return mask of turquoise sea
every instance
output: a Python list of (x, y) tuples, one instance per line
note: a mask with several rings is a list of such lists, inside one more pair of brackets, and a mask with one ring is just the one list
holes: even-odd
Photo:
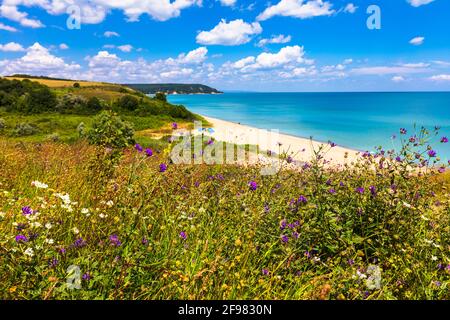
[(169, 101), (175, 104), (182, 104), (195, 113), (265, 129), (277, 129), (284, 133), (301, 137), (312, 137), (316, 140), (323, 141), (333, 141), (343, 146), (361, 150), (373, 151), (375, 147), (381, 145), (388, 150), (393, 147), (392, 135), (400, 136), (399, 129), (406, 128), (411, 134), (414, 130), (414, 124), (418, 127), (423, 126), (432, 129), (436, 126), (441, 127), (440, 136), (431, 144), (439, 153), (443, 160), (450, 160), (450, 144), (442, 145), (439, 141), (442, 136), (450, 137), (450, 92), (420, 92), (415, 93), (226, 93), (222, 95), (173, 95), (169, 97)]

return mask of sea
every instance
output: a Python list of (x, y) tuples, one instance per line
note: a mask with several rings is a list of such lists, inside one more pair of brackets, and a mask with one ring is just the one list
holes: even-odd
[(277, 129), (282, 133), (305, 138), (311, 137), (316, 140), (325, 142), (332, 141), (341, 146), (364, 151), (374, 151), (378, 145), (386, 150), (394, 148), (398, 150), (401, 145), (400, 127), (408, 130), (408, 137), (419, 131), (422, 126), (433, 132), (435, 127), (440, 127), (439, 135), (430, 140), (430, 144), (444, 162), (450, 160), (450, 143), (444, 144), (439, 142), (444, 135), (450, 139), (450, 92), (360, 93), (272, 93), (229, 92), (219, 95), (170, 95), (168, 99), (171, 103), (184, 105), (194, 113), (264, 129)]

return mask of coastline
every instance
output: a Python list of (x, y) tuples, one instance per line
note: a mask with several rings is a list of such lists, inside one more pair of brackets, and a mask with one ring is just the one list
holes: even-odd
[[(274, 139), (265, 139), (261, 137), (267, 137), (268, 130), (261, 129), (254, 127), (233, 122), (209, 117), (205, 115), (200, 115), (212, 125), (214, 129), (214, 133), (205, 133), (217, 140), (237, 144), (243, 144), (242, 136), (246, 138), (245, 143), (253, 145), (258, 145), (263, 150), (269, 150), (280, 154), (285, 152), (292, 157), (294, 161), (303, 162), (310, 162), (314, 154), (313, 150), (317, 150), (322, 145), (326, 145), (327, 143), (291, 135), (280, 133), (276, 137), (276, 141), (270, 141)], [(332, 148), (325, 154), (324, 158), (332, 165), (341, 165), (353, 162), (357, 159), (361, 151), (345, 147), (337, 146)]]

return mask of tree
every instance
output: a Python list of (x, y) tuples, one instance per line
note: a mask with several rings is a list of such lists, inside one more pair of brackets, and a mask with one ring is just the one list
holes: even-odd
[(135, 111), (139, 106), (139, 101), (136, 97), (129, 95), (124, 95), (118, 100), (117, 104), (119, 108), (131, 111)]
[(167, 102), (167, 98), (165, 94), (162, 92), (158, 92), (157, 94), (156, 92), (154, 99), (165, 102)]

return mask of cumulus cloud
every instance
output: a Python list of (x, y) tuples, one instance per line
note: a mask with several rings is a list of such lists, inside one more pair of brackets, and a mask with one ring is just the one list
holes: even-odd
[(224, 6), (234, 6), (236, 4), (237, 0), (220, 0), (220, 3)]
[(16, 28), (6, 25), (2, 23), (0, 23), (0, 30), (2, 30), (12, 32), (17, 32), (18, 30)]
[(34, 45), (26, 49), (26, 54), (22, 57), (17, 59), (0, 61), (0, 73), (5, 74), (24, 73), (36, 75), (43, 75), (67, 77), (73, 76), (74, 72), (79, 71), (81, 67), (78, 64), (65, 62), (62, 58), (57, 57), (51, 54), (48, 49), (36, 42)]
[(412, 45), (418, 46), (423, 44), (425, 39), (424, 37), (416, 37), (412, 39), (408, 42)]
[[(85, 0), (77, 0), (75, 3), (81, 10), (82, 22), (89, 24), (97, 24), (103, 21), (109, 12), (113, 10), (121, 10), (127, 17), (129, 21), (138, 21), (141, 15), (146, 14), (159, 21), (165, 21), (179, 16), (182, 10), (194, 6), (202, 6), (202, 0), (129, 0), (125, 1)], [(29, 19), (27, 13), (19, 11), (18, 7), (38, 7), (43, 9), (51, 15), (58, 15), (67, 14), (68, 8), (74, 5), (74, 0), (3, 0), (0, 9), (0, 16), (17, 22), (26, 27), (38, 28), (44, 26), (39, 20)]]
[(59, 45), (59, 49), (64, 50), (68, 50), (69, 48), (69, 46), (67, 44), (63, 43)]
[(200, 47), (200, 48), (193, 50), (186, 54), (180, 54), (177, 60), (178, 63), (187, 64), (198, 64), (203, 63), (207, 58), (208, 49), (204, 47)]
[(405, 78), (402, 76), (395, 76), (390, 79), (394, 82), (401, 82), (405, 81)]
[(133, 50), (133, 46), (128, 44), (124, 45), (122, 45), (117, 47), (120, 51), (129, 53), (130, 52)]
[(14, 42), (9, 42), (11, 43), (4, 44), (0, 44), (0, 51), (7, 52), (20, 52), (25, 51), (24, 47), (23, 46), (19, 44)]
[(344, 9), (344, 12), (351, 13), (351, 14), (355, 13), (358, 8), (357, 6), (356, 6), (352, 3), (348, 3)]
[(120, 36), (119, 33), (112, 31), (106, 31), (104, 34), (105, 37), (108, 38), (114, 37), (118, 37)]
[(285, 16), (298, 18), (305, 19), (320, 16), (328, 16), (334, 13), (335, 11), (331, 9), (332, 5), (330, 2), (321, 0), (282, 0), (277, 4), (266, 8), (264, 12), (260, 14), (257, 18), (258, 21), (262, 21), (267, 20), (275, 16)]
[(429, 78), (430, 80), (435, 81), (450, 81), (450, 74), (442, 74), (440, 75), (435, 75)]
[(243, 44), (248, 43), (251, 39), (253, 35), (261, 34), (262, 28), (260, 24), (256, 22), (251, 24), (245, 22), (241, 19), (231, 21), (227, 23), (224, 18), (219, 24), (209, 31), (203, 31), (198, 34), (196, 39), (198, 44), (209, 45), (217, 45), (234, 46)]
[(434, 1), (435, 0), (407, 0), (412, 6), (417, 7), (428, 4)]
[(267, 45), (268, 44), (283, 44), (291, 42), (292, 38), (290, 35), (286, 36), (281, 34), (282, 35), (274, 36), (270, 37), (272, 38), (266, 39), (262, 39), (258, 42), (257, 46), (259, 47), (263, 47)]

